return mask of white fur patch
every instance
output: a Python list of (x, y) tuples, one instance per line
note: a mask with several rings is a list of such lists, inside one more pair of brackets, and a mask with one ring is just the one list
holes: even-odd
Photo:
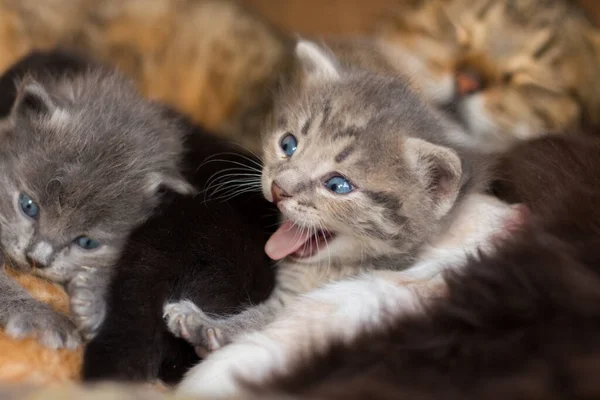
[(63, 109), (58, 108), (53, 111), (49, 120), (49, 123), (54, 126), (60, 129), (61, 128), (68, 124), (71, 119), (71, 115), (68, 111)]
[(53, 249), (51, 245), (47, 242), (41, 241), (35, 245), (32, 251), (30, 251), (28, 255), (36, 262), (38, 262), (43, 265), (48, 266), (51, 257), (53, 253)]
[(356, 336), (358, 332), (378, 325), (381, 321), (383, 310), (402, 312), (416, 312), (419, 308), (419, 298), (412, 290), (398, 286), (389, 280), (370, 274), (359, 277), (333, 283), (301, 296), (282, 313), (282, 317), (267, 326), (264, 330), (239, 337), (235, 342), (212, 354), (203, 362), (189, 372), (178, 388), (178, 394), (201, 396), (208, 398), (222, 398), (237, 394), (241, 389), (237, 381), (238, 377), (253, 382), (259, 382), (276, 371), (284, 371), (297, 357), (305, 351), (313, 352), (323, 348), (333, 339), (349, 340)]

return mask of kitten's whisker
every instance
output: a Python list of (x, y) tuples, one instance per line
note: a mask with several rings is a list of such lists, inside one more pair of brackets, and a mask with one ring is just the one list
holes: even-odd
[[(227, 185), (220, 185), (214, 188), (210, 193), (210, 197), (211, 197), (219, 193), (223, 195), (229, 194), (234, 192), (239, 189), (249, 189), (251, 188), (260, 193), (261, 186), (255, 182), (227, 182)], [(232, 183), (236, 183), (233, 186)]]
[(251, 154), (255, 157), (256, 157), (257, 163), (259, 163), (261, 168), (262, 168), (262, 157), (260, 156), (250, 149), (247, 148), (243, 146), (239, 143), (232, 143), (233, 145), (238, 147), (247, 152)]
[(255, 192), (256, 194), (256, 192), (253, 188), (251, 189), (247, 189), (241, 190), (230, 195), (226, 197), (225, 195), (219, 197), (214, 199), (214, 200), (218, 200), (224, 202), (226, 202), (242, 194), (250, 192)]
[(259, 188), (262, 186), (260, 181), (249, 179), (231, 179), (224, 182), (216, 182), (210, 186), (204, 189), (205, 192), (216, 193), (223, 190), (233, 187), (237, 187), (241, 185), (247, 186), (251, 186)]
[(240, 179), (229, 179), (224, 182), (220, 182), (217, 180), (206, 187), (202, 192), (204, 195), (205, 202), (208, 194), (210, 198), (211, 197), (222, 191), (236, 190), (237, 188), (246, 187), (250, 187), (254, 188), (257, 192), (261, 192), (261, 183), (258, 179), (246, 178)]
[(238, 161), (223, 159), (211, 159), (207, 161), (205, 161), (198, 167), (196, 171), (197, 171), (203, 166), (209, 163), (216, 162), (221, 162), (233, 164), (243, 168), (261, 173), (262, 173), (262, 166), (261, 168), (257, 168), (243, 163)]
[[(261, 178), (261, 175), (257, 173), (243, 169), (239, 168), (230, 168), (221, 170), (214, 173), (208, 178), (204, 187), (208, 187), (213, 182), (228, 176), (244, 176), (255, 177), (257, 180)], [(230, 173), (233, 171), (240, 171), (242, 172)]]
[(263, 166), (261, 161), (261, 157), (260, 157), (253, 151), (244, 147), (244, 146), (238, 143), (234, 142), (231, 143), (231, 144), (238, 147), (247, 152), (251, 154), (256, 158), (252, 160), (252, 158), (242, 154), (231, 152), (220, 153), (216, 155), (236, 155), (245, 159), (253, 163), (259, 167), (260, 168), (264, 167)]

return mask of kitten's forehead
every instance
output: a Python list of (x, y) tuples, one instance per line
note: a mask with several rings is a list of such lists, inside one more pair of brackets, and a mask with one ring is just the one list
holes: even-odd
[[(295, 97), (280, 110), (279, 126), (276, 133), (288, 130), (298, 136), (299, 140), (310, 142), (316, 150), (320, 149), (327, 151), (336, 150), (335, 158), (341, 162), (357, 151), (383, 155), (390, 153), (397, 154), (404, 136), (418, 137), (436, 142), (443, 139), (445, 130), (449, 128), (439, 115), (429, 108), (400, 80), (368, 73), (352, 73), (343, 79), (310, 88), (303, 93)], [(394, 149), (389, 148), (395, 143), (399, 146)]]

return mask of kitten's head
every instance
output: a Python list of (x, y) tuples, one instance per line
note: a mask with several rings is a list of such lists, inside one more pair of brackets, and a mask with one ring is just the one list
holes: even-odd
[(295, 50), (304, 76), (299, 90), (285, 92), (277, 99), (271, 126), (264, 133), (264, 163), (262, 183), (264, 197), (277, 203), (286, 220), (267, 245), (267, 251), (272, 258), (281, 258), (288, 255), (311, 262), (319, 259), (342, 260), (385, 256), (395, 252), (409, 253), (429, 235), (454, 205), (464, 178), (462, 162), (457, 153), (446, 146), (446, 136), (455, 133), (456, 128), (440, 118), (436, 112), (426, 106), (397, 79), (360, 71), (343, 70), (329, 53), (310, 42), (300, 42)]
[(157, 202), (160, 190), (169, 189), (184, 193), (192, 191), (192, 187), (181, 177), (178, 165), (182, 155), (183, 132), (170, 120), (164, 118), (161, 109), (142, 100), (128, 81), (112, 73), (101, 71), (91, 72), (68, 78), (37, 80), (29, 77), (20, 82), (16, 101), (9, 117), (0, 122), (0, 242), (5, 253), (21, 268), (34, 267), (34, 273), (59, 282), (68, 281), (79, 266), (108, 267), (114, 262), (132, 229), (146, 219)]
[(600, 34), (575, 6), (561, 0), (415, 0), (399, 2), (396, 12), (383, 23), (379, 24), (379, 35), (391, 61), (408, 74), (427, 99), (455, 113), (471, 132), (492, 147), (503, 146), (517, 139), (531, 138), (544, 132), (556, 132), (579, 127), (582, 121), (588, 119), (593, 123), (598, 122), (597, 108), (600, 104), (600, 57)]

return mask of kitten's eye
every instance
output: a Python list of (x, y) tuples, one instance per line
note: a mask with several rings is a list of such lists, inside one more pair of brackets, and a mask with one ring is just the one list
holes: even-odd
[(81, 236), (74, 240), (76, 244), (83, 249), (88, 250), (92, 250), (97, 248), (101, 245), (100, 244), (99, 242), (87, 236)]
[(288, 133), (282, 138), (280, 142), (280, 146), (284, 153), (287, 157), (291, 157), (295, 152), (297, 148), (297, 141), (295, 137), (295, 136), (290, 133)]
[(39, 206), (27, 195), (22, 193), (19, 197), (19, 205), (23, 213), (27, 216), (33, 219), (37, 218), (39, 214)]
[(345, 194), (349, 193), (355, 189), (350, 182), (345, 178), (341, 176), (335, 176), (325, 181), (325, 185), (328, 189), (337, 194)]

